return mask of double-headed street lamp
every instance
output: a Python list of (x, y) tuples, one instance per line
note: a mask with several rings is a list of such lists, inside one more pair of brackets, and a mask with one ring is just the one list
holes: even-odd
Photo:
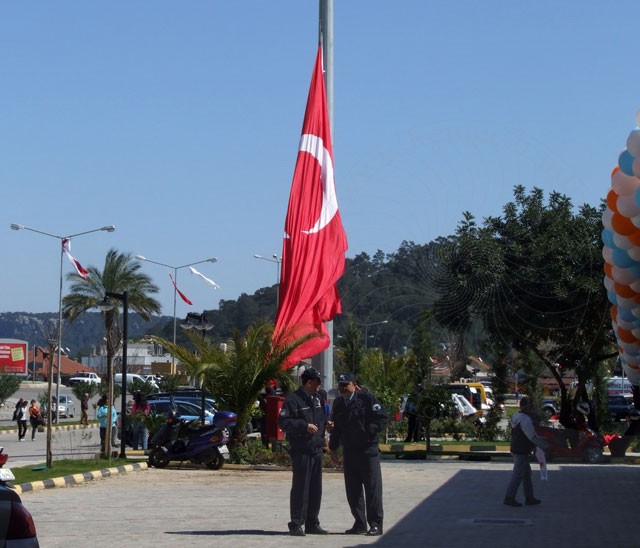
[(265, 257), (258, 254), (254, 254), (254, 258), (263, 260), (271, 262), (276, 264), (276, 314), (279, 303), (279, 296), (280, 274), (280, 266), (282, 262), (282, 258), (275, 253), (273, 253), (271, 258)]
[[(56, 406), (59, 399), (59, 390), (61, 382), (61, 365), (62, 343), (62, 299), (63, 277), (63, 265), (64, 245), (65, 241), (75, 237), (101, 231), (111, 232), (115, 231), (115, 226), (111, 225), (65, 236), (58, 235), (31, 228), (24, 225), (12, 223), (10, 226), (12, 230), (25, 230), (33, 232), (57, 239), (61, 242), (59, 283), (59, 304), (57, 344), (58, 366), (56, 389)], [(47, 421), (48, 425), (47, 438), (47, 466), (50, 467), (52, 458), (51, 451), (51, 429), (52, 407), (51, 395), (53, 366), (53, 357), (51, 357), (48, 378), (48, 390), (49, 394), (48, 407), (49, 412)]]
[[(120, 458), (126, 458), (126, 446), (125, 423), (127, 407), (126, 405), (127, 383), (127, 356), (128, 350), (127, 346), (128, 334), (128, 294), (126, 290), (121, 293), (109, 292), (107, 290), (103, 301), (99, 308), (104, 311), (112, 310), (114, 306), (108, 299), (113, 298), (122, 301), (123, 305), (123, 320), (122, 335), (123, 339), (122, 348), (122, 377), (121, 410), (120, 425), (121, 431), (121, 439)], [(112, 419), (111, 415), (113, 404), (113, 376), (108, 380), (111, 394), (108, 403), (107, 426), (107, 436), (105, 442), (105, 449), (110, 451), (110, 439)]]
[[(212, 263), (216, 263), (218, 258), (214, 257), (207, 259), (178, 266), (174, 266), (149, 259), (142, 255), (135, 255), (136, 259), (168, 268), (173, 269), (174, 273), (173, 277), (174, 289), (173, 312), (173, 344), (176, 345), (177, 319), (176, 313), (177, 293), (177, 278), (178, 270), (207, 262)], [(175, 357), (173, 359), (175, 363)]]

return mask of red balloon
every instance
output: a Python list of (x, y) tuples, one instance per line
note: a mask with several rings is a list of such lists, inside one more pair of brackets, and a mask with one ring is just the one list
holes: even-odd
[(628, 217), (624, 217), (624, 216), (618, 213), (614, 213), (611, 221), (614, 232), (622, 235), (629, 236), (638, 230)]
[(607, 195), (606, 201), (609, 208), (609, 209), (615, 213), (618, 213), (617, 204), (618, 195), (617, 195), (613, 189), (610, 189), (609, 193)]

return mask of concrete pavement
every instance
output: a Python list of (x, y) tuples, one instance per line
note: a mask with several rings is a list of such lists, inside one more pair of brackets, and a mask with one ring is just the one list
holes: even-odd
[(638, 467), (623, 465), (550, 464), (548, 481), (542, 483), (537, 472), (534, 479), (536, 495), (544, 501), (540, 506), (513, 508), (502, 505), (504, 490), (510, 476), (511, 464), (507, 462), (468, 462), (439, 459), (432, 461), (383, 460), (385, 534), (381, 537), (346, 536), (342, 532), (353, 524), (345, 499), (342, 474), (325, 472), (321, 524), (333, 534), (326, 536), (290, 537), (287, 533), (288, 503), (291, 475), (289, 470), (260, 470), (223, 468), (219, 471), (192, 468), (139, 471), (71, 487), (23, 494), (23, 501), (33, 514), (42, 547), (85, 546), (89, 537), (142, 547), (187, 546), (258, 546), (262, 548), (294, 546), (351, 547), (362, 546), (465, 548), (474, 547), (511, 548), (547, 548), (578, 546), (582, 548), (625, 547), (639, 545), (634, 525), (640, 504), (640, 493), (636, 490)]

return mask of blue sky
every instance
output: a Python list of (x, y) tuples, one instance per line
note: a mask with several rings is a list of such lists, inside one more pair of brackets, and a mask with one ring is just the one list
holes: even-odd
[[(284, 219), (317, 42), (318, 0), (236, 1), (154, 1), (93, 3), (60, 0), (55, 2), (5, 2), (0, 5), (0, 177), (2, 196), (0, 242), (4, 258), (0, 274), (0, 311), (52, 312), (58, 309), (59, 242), (31, 232), (9, 230), (12, 222), (63, 236), (114, 223), (117, 232), (91, 234), (73, 239), (72, 252), (83, 264), (101, 267), (109, 247), (172, 265), (181, 265), (216, 256), (219, 262), (196, 267), (222, 287), (216, 291), (184, 269), (179, 272), (178, 285), (195, 306), (178, 303), (177, 316), (217, 307), (219, 299), (232, 299), (276, 282), (276, 265), (252, 257), (280, 252)], [(334, 157), (338, 200), (350, 247), (348, 255), (395, 251), (404, 239), (421, 244), (452, 233), (466, 210), (481, 218), (499, 214), (516, 184), (565, 193), (577, 204), (596, 204), (607, 195), (610, 175), (640, 107), (636, 70), (638, 2), (517, 2), (336, 0), (334, 4), (335, 60)], [(167, 316), (173, 313), (173, 289), (165, 268), (143, 264), (161, 290), (158, 297)]]

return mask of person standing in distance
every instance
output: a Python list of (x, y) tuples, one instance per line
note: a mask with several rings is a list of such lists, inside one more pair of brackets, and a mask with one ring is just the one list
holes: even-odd
[[(379, 433), (383, 431), (388, 420), (387, 414), (375, 396), (368, 392), (359, 390), (354, 376), (347, 373), (339, 376), (338, 381), (340, 396), (334, 402), (332, 412), (332, 424), (329, 445), (333, 462), (338, 463), (337, 450), (341, 444), (343, 448), (343, 467), (347, 500), (355, 521), (352, 527), (344, 532), (348, 534), (366, 534), (370, 536), (383, 535), (383, 494), (378, 441)], [(367, 522), (370, 528), (367, 532)]]
[(544, 450), (548, 448), (549, 444), (537, 434), (535, 428), (540, 421), (535, 412), (533, 400), (526, 396), (520, 399), (520, 411), (515, 414), (510, 421), (512, 429), (511, 434), (510, 451), (514, 460), (514, 465), (512, 475), (508, 485), (503, 503), (509, 506), (519, 507), (523, 505), (515, 499), (520, 484), (523, 484), (526, 505), (536, 505), (542, 502), (534, 497), (531, 467), (529, 461), (531, 453), (537, 446)]
[(290, 535), (295, 536), (303, 536), (307, 534), (326, 535), (327, 531), (320, 527), (319, 514), (321, 504), (322, 488), (323, 450), (325, 432), (325, 411), (324, 406), (317, 392), (321, 382), (321, 375), (315, 368), (308, 368), (301, 375), (301, 386), (295, 391), (288, 394), (279, 415), (278, 422), (288, 441), (293, 473), (290, 497), (290, 514), (291, 520), (288, 524)]

